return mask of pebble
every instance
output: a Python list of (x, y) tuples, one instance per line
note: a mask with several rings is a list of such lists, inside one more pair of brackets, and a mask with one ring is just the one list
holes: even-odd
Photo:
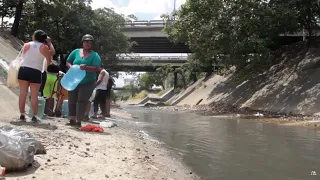
[(84, 143), (88, 146), (91, 144), (89, 143)]
[(107, 175), (104, 176), (107, 178), (109, 178), (109, 176)]
[(90, 151), (90, 149), (88, 148), (85, 149), (88, 151)]
[(145, 159), (150, 159), (150, 157), (149, 156), (145, 156)]
[(138, 148), (135, 150), (140, 151), (140, 148)]

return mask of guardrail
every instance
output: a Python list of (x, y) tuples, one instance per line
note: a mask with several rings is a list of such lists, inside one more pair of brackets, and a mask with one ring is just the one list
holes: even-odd
[(125, 27), (130, 27), (145, 26), (149, 26), (156, 27), (154, 26), (160, 27), (164, 27), (164, 26), (166, 22), (167, 21), (161, 20), (152, 20), (148, 21), (146, 20), (143, 20), (139, 21), (126, 21), (125, 23)]
[(188, 60), (188, 56), (118, 56), (116, 57), (120, 60), (180, 60), (184, 61)]

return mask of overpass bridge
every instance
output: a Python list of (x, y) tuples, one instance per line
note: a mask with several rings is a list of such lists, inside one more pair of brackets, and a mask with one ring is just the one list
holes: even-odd
[[(156, 20), (146, 21), (140, 20), (142, 21), (126, 21), (124, 27), (123, 25), (122, 31), (133, 41), (137, 42), (137, 45), (134, 45), (131, 50), (136, 53), (178, 53), (192, 53), (187, 44), (182, 43), (174, 44), (167, 39), (168, 36), (163, 30), (166, 22), (162, 20)], [(277, 41), (279, 45), (286, 45), (300, 41), (305, 40), (305, 33), (303, 31), (293, 34), (282, 34), (278, 36), (275, 40)], [(320, 36), (320, 31), (315, 34), (315, 36)]]
[[(150, 56), (128, 55), (127, 55), (122, 54), (117, 56), (117, 57), (119, 61), (115, 64), (108, 65), (108, 68), (112, 71), (121, 71), (142, 72), (155, 72), (157, 68), (170, 64), (169, 65), (174, 68), (178, 68), (184, 65), (188, 60), (188, 56), (155, 56), (157, 55)], [(220, 65), (213, 64), (213, 67), (224, 67), (224, 65), (222, 64), (218, 64)]]
[(136, 42), (137, 44), (132, 46), (131, 51), (135, 53), (191, 53), (191, 52), (187, 44), (181, 43), (175, 44), (169, 41), (166, 34), (162, 31), (166, 22), (162, 20), (154, 20), (152, 21), (127, 21), (122, 28), (122, 30), (126, 36), (130, 38), (130, 40)]

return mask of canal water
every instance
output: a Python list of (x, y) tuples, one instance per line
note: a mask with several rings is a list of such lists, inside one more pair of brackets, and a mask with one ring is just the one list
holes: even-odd
[(195, 114), (185, 113), (161, 112), (148, 109), (138, 108), (127, 108), (126, 110), (138, 118), (136, 123), (143, 133), (156, 140), (165, 144), (166, 147), (180, 157), (185, 164), (191, 168), (193, 172), (200, 176), (204, 180), (307, 180), (320, 179), (320, 131), (296, 127), (289, 127), (244, 120), (232, 120), (201, 116)]

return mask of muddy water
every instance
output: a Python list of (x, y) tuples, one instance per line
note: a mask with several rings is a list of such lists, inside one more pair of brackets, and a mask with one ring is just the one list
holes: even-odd
[(303, 128), (279, 126), (274, 124), (266, 124), (257, 122), (242, 120), (230, 120), (199, 116), (194, 114), (163, 112), (152, 111), (149, 109), (129, 108), (128, 111), (139, 118), (136, 123), (145, 133), (159, 141), (164, 143), (168, 148), (181, 157), (182, 161), (204, 180), (299, 180), (320, 179), (320, 132), (313, 130)]

